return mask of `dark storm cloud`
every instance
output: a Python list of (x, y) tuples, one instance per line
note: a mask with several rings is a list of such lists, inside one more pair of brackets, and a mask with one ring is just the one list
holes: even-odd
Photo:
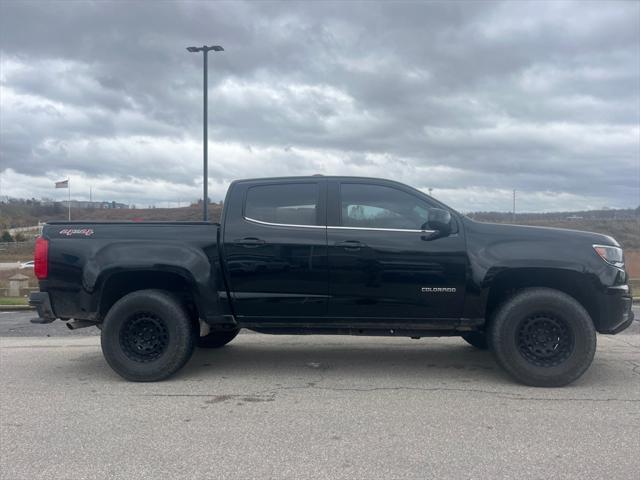
[(236, 177), (320, 172), (386, 176), (406, 181), (420, 188), (434, 187), (461, 209), (508, 208), (503, 195), (514, 187), (530, 196), (531, 209), (563, 209), (567, 206), (636, 206), (640, 199), (640, 4), (629, 2), (494, 2), (392, 3), (322, 2), (184, 3), (130, 2), (4, 2), (0, 4), (1, 91), (1, 173), (14, 183), (8, 192), (47, 195), (45, 178), (69, 174), (101, 184), (115, 196), (130, 188), (132, 200), (145, 201), (197, 197), (200, 167), (201, 58), (183, 50), (188, 44), (222, 43), (227, 51), (210, 58), (210, 129), (213, 191), (220, 198), (227, 182)]

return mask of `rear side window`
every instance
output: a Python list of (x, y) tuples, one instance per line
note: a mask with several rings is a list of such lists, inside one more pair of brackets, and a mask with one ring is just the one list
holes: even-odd
[(317, 183), (290, 183), (286, 184), (261, 185), (249, 188), (247, 193), (245, 207), (245, 218), (270, 223), (296, 225), (317, 225), (317, 208), (319, 187)]

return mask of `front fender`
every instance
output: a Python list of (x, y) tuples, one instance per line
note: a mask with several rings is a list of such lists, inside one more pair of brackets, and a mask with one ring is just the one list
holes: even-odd
[(498, 283), (501, 289), (510, 289), (528, 286), (548, 286), (585, 298), (597, 292), (604, 292), (614, 281), (615, 272), (595, 254), (592, 244), (603, 240), (602, 235), (585, 232), (578, 232), (547, 228), (489, 224), (474, 222), (467, 219), (464, 224), (467, 231), (467, 247), (469, 258), (469, 270), (467, 288), (467, 304), (465, 308), (466, 317), (485, 317), (490, 303), (490, 292)]

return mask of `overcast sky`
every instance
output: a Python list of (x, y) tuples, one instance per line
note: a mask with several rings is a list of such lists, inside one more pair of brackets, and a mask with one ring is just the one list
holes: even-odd
[(511, 209), (511, 189), (517, 189), (519, 210), (535, 211), (638, 206), (640, 202), (640, 1), (528, 2), (280, 2), (30, 2), (0, 0), (0, 181), (3, 196), (65, 198), (66, 191), (53, 189), (53, 182), (70, 176), (73, 198), (87, 199), (92, 185), (95, 199), (148, 205), (192, 201), (202, 195), (202, 57), (185, 51), (188, 45), (222, 44), (226, 51), (209, 55), (210, 194), (213, 200), (222, 199), (229, 181), (239, 178), (320, 173), (391, 178), (411, 184), (464, 211)]

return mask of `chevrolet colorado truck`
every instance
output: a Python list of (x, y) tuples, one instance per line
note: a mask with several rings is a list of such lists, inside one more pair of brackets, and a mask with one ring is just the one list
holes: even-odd
[(40, 315), (34, 322), (67, 321), (70, 329), (94, 325), (101, 329), (101, 348), (108, 363), (120, 376), (133, 381), (156, 381), (171, 376), (188, 361), (196, 345), (217, 349), (232, 341), (241, 328), (269, 334), (334, 334), (400, 336), (404, 337), (459, 336), (477, 348), (490, 349), (501, 366), (518, 381), (533, 386), (563, 386), (579, 378), (591, 364), (596, 348), (596, 333), (615, 334), (629, 326), (633, 320), (632, 301), (621, 246), (609, 236), (588, 232), (475, 222), (417, 189), (389, 180), (346, 177), (314, 176), (234, 181), (229, 187), (220, 223), (197, 222), (129, 223), (53, 222), (46, 224), (35, 248), (34, 269), (40, 288), (29, 299)]

